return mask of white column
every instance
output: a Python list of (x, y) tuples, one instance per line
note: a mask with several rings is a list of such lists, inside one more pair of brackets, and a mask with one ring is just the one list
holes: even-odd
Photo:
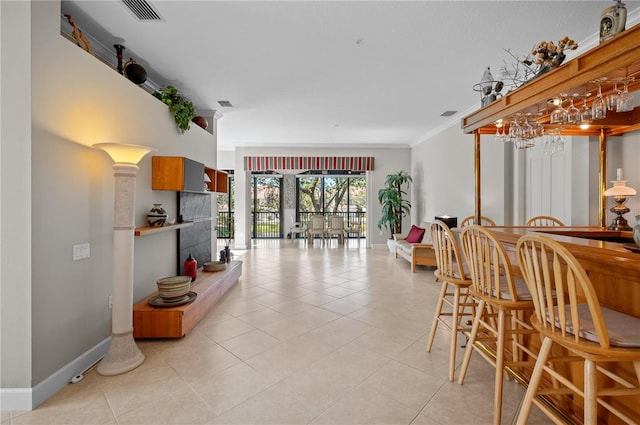
[(122, 145), (114, 143), (100, 143), (92, 146), (106, 151), (114, 161), (113, 167), (115, 179), (115, 186), (113, 239), (112, 302), (112, 326), (111, 341), (108, 352), (97, 368), (97, 372), (102, 375), (115, 375), (127, 372), (137, 367), (143, 363), (145, 357), (138, 348), (133, 337), (132, 316), (133, 294), (134, 234), (134, 211), (136, 175), (138, 170), (137, 164), (152, 148), (134, 145)]
[(113, 252), (112, 323), (112, 340), (108, 353), (97, 368), (97, 372), (102, 375), (115, 375), (132, 370), (144, 362), (144, 356), (137, 346), (132, 334), (133, 279), (134, 231), (134, 215), (135, 183), (138, 166), (130, 164), (117, 164), (113, 165), (115, 180), (115, 200), (114, 219)]

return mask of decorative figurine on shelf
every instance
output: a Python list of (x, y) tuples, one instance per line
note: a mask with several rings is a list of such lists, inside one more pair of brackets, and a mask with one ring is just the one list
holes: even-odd
[(117, 64), (117, 68), (116, 68), (118, 73), (123, 74), (123, 52), (126, 48), (122, 45), (118, 44), (114, 44), (113, 46), (116, 50)]
[(504, 85), (502, 81), (498, 81), (494, 80), (489, 67), (487, 67), (484, 72), (480, 83), (474, 85), (472, 90), (481, 92), (481, 106), (485, 106), (491, 103), (497, 99)]
[(224, 247), (225, 248), (220, 251), (220, 262), (223, 263), (228, 263), (231, 261), (231, 257), (232, 255), (230, 249), (230, 243), (231, 239), (229, 237), (226, 242)]
[(627, 10), (621, 0), (614, 0), (616, 4), (603, 10), (600, 21), (600, 35), (599, 39), (600, 43), (607, 40), (624, 31), (625, 29), (627, 14)]
[(530, 54), (534, 58), (523, 61), (524, 64), (529, 65), (534, 64), (539, 66), (535, 76), (539, 76), (561, 65), (566, 57), (565, 51), (570, 50), (574, 50), (578, 48), (578, 44), (567, 36), (560, 40), (556, 44), (552, 41), (541, 41), (533, 48)]
[(196, 280), (197, 274), (197, 262), (192, 256), (190, 252), (189, 255), (187, 259), (185, 260), (183, 270), (183, 275), (191, 277), (192, 282)]
[(78, 46), (82, 48), (89, 53), (94, 53), (89, 42), (82, 32), (75, 24), (73, 17), (68, 14), (63, 15), (66, 17), (69, 23), (73, 29), (71, 34)]

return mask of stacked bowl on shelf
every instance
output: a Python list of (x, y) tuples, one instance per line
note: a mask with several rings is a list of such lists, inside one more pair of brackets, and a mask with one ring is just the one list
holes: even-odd
[(168, 303), (181, 301), (190, 292), (191, 277), (187, 276), (171, 276), (157, 280), (158, 294), (162, 300)]

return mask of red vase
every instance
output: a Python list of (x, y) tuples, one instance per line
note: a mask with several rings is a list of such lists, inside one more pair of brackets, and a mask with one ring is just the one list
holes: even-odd
[(196, 278), (197, 274), (197, 262), (192, 256), (189, 252), (189, 256), (184, 263), (183, 271), (183, 275), (191, 277), (191, 281), (193, 282)]

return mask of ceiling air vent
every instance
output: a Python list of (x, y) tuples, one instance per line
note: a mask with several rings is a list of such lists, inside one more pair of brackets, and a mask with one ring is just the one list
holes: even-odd
[(151, 4), (144, 0), (121, 0), (124, 5), (134, 14), (138, 20), (145, 21), (163, 21), (159, 14)]
[(221, 107), (233, 107), (232, 103), (230, 101), (226, 100), (219, 100), (218, 103)]
[(455, 115), (458, 111), (452, 111), (451, 110), (443, 112), (440, 116), (445, 117), (447, 117)]

